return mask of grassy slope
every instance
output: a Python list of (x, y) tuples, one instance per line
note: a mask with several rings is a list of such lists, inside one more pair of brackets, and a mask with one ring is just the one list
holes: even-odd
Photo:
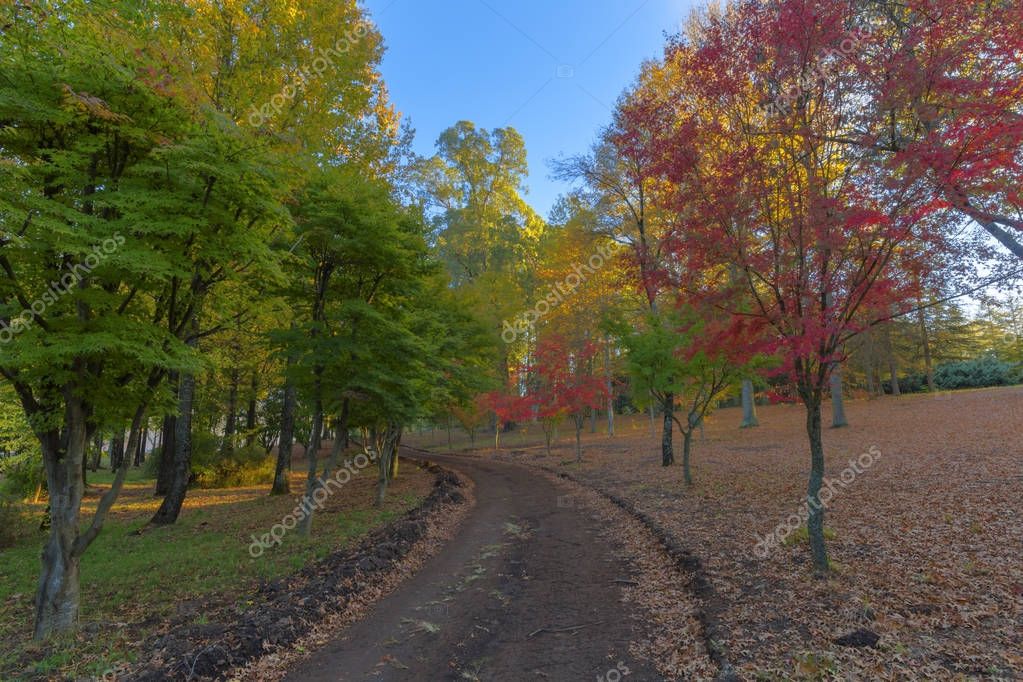
[[(160, 503), (151, 496), (152, 483), (133, 470), (128, 485), (102, 533), (82, 560), (82, 631), (71, 639), (42, 647), (28, 641), (33, 614), (31, 599), (39, 569), (39, 555), (44, 534), (38, 533), (0, 554), (0, 680), (45, 676), (100, 676), (106, 669), (133, 658), (132, 651), (167, 618), (191, 615), (198, 623), (204, 618), (198, 607), (204, 597), (220, 595), (244, 607), (245, 598), (262, 580), (287, 575), (306, 564), (358, 539), (415, 506), (429, 491), (433, 477), (409, 465), (391, 488), (388, 503), (380, 510), (372, 508), (375, 470), (364, 470), (326, 502), (323, 512), (314, 517), (312, 537), (303, 538), (293, 531), (284, 536), (283, 544), (254, 559), (248, 554), (253, 535), (262, 535), (295, 508), (299, 495), (269, 498), (265, 488), (191, 491), (179, 522), (173, 527), (152, 529), (136, 534)], [(96, 485), (85, 502), (86, 519), (111, 477), (107, 472), (90, 475), (90, 485)], [(296, 473), (292, 482), (292, 491), (302, 490), (302, 477)]]

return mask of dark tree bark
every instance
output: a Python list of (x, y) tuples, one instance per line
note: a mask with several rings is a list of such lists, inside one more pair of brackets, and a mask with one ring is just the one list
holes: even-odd
[(290, 493), (290, 483), (288, 473), (290, 467), (291, 455), (294, 439), (294, 434), (296, 399), (296, 390), (293, 381), (289, 378), (285, 381), (281, 421), (281, 428), (275, 472), (271, 495), (285, 495)]
[(383, 434), (378, 434), (374, 428), (372, 438), (378, 454), (378, 468), (379, 472), (376, 502), (378, 508), (383, 506), (392, 472), (392, 458), (397, 457), (397, 449), (400, 442), (402, 432), (401, 427), (394, 424), (388, 424)]
[(103, 449), (103, 438), (101, 432), (97, 430), (94, 440), (92, 458), (90, 465), (90, 469), (94, 472), (98, 471), (101, 465), (101, 461)]
[(258, 392), (258, 374), (254, 371), (251, 378), (249, 398), (246, 411), (246, 447), (251, 447), (255, 441), (256, 435), (257, 402)]
[(927, 326), (926, 317), (923, 307), (922, 302), (918, 300), (918, 323), (921, 335), (922, 349), (923, 351), (928, 389), (932, 393), (937, 391), (932, 358), (929, 334)]
[[(307, 512), (300, 522), (298, 529), (300, 535), (306, 536), (310, 535), (313, 514), (309, 505), (318, 486), (316, 474), (317, 468), (317, 458), (321, 443), (321, 438), (323, 426), (323, 410), (322, 401), (318, 395), (314, 400), (314, 407), (309, 445), (305, 453), (307, 465), (307, 475), (305, 491), (305, 497), (307, 504)], [(318, 384), (316, 390), (317, 395), (320, 389)]]
[(604, 349), (604, 359), (605, 381), (607, 396), (607, 432), (609, 437), (613, 437), (615, 432), (614, 411), (614, 394), (613, 375), (611, 365), (611, 337), (608, 335), (605, 340)]
[(110, 461), (111, 471), (117, 471), (121, 466), (122, 462), (125, 458), (125, 444), (124, 431), (118, 428), (114, 433), (111, 445)]
[(901, 396), (901, 390), (898, 377), (898, 367), (891, 335), (890, 325), (885, 325), (885, 336), (887, 356), (892, 393), (893, 396)]
[(136, 468), (141, 466), (144, 461), (146, 448), (149, 436), (148, 422), (143, 428), (141, 436), (137, 447), (135, 451), (135, 455), (133, 464)]
[(662, 466), (667, 467), (674, 464), (673, 438), (674, 402), (674, 393), (669, 393), (664, 396), (662, 404), (663, 408), (662, 451)]
[(191, 373), (181, 375), (179, 390), (179, 414), (175, 424), (173, 460), (173, 471), (168, 491), (160, 507), (149, 523), (157, 525), (169, 525), (175, 523), (179, 515), (185, 498), (190, 477), (191, 442), (191, 431), (195, 390), (195, 376)]
[(830, 379), (830, 387), (832, 406), (832, 428), (842, 428), (848, 426), (848, 422), (845, 414), (843, 394), (843, 379), (841, 366), (837, 362), (832, 371)]
[(692, 443), (693, 429), (691, 426), (688, 430), (683, 430), (683, 467), (684, 481), (687, 486), (691, 486), (693, 482), (691, 471), (691, 461)]
[(759, 426), (759, 421), (757, 416), (755, 398), (755, 392), (752, 380), (746, 379), (742, 381), (741, 396), (743, 420), (740, 428), (753, 428)]
[(824, 454), (822, 436), (821, 394), (813, 389), (805, 389), (801, 391), (807, 414), (806, 426), (811, 452), (811, 470), (807, 492), (807, 501), (809, 509), (807, 524), (809, 542), (815, 568), (820, 574), (828, 570), (829, 564), (824, 535), (824, 509), (820, 499), (820, 491), (822, 487), (824, 474)]
[[(155, 492), (156, 496), (164, 496), (169, 492), (174, 470), (174, 462), (176, 428), (177, 417), (173, 414), (164, 415), (161, 432), (161, 451)], [(171, 373), (168, 378), (169, 387), (177, 393), (180, 388), (180, 378), (177, 373)]]
[(237, 428), (238, 396), (239, 373), (237, 369), (233, 369), (230, 374), (230, 381), (224, 438), (221, 450), (224, 455), (229, 456), (233, 455), (235, 447), (235, 436)]
[[(83, 531), (80, 524), (80, 507), (84, 491), (84, 479), (80, 478), (89, 436), (88, 417), (90, 410), (75, 396), (72, 388), (65, 387), (65, 422), (63, 432), (54, 431), (38, 434), (42, 450), (50, 499), (49, 512), (49, 535), (43, 550), (41, 571), (35, 598), (34, 638), (44, 639), (55, 633), (70, 631), (77, 625), (80, 600), (80, 559), (101, 531), (106, 517), (121, 490), (128, 467), (128, 459), (123, 456), (111, 487), (101, 498), (89, 526)], [(138, 441), (141, 425), (147, 404), (137, 407), (129, 434), (128, 447), (134, 447)]]
[(575, 417), (575, 440), (576, 460), (577, 464), (582, 462), (581, 433), (584, 425), (585, 415), (579, 415)]

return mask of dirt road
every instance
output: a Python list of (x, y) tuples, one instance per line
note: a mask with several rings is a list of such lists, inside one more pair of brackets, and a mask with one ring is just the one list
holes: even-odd
[(600, 521), (585, 509), (578, 509), (558, 486), (529, 468), (475, 458), (432, 455), (428, 458), (460, 472), (474, 480), (477, 504), (455, 538), (414, 577), (374, 607), (365, 618), (288, 672), (289, 682), (478, 680), (488, 682), (605, 680), (639, 682), (662, 680), (650, 664), (630, 657), (629, 640), (640, 636), (641, 618), (622, 602), (621, 584), (633, 574), (628, 564), (602, 536)]

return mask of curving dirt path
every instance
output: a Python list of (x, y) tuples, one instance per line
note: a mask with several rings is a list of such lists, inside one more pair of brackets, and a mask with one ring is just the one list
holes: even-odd
[(633, 574), (630, 567), (601, 536), (601, 524), (588, 510), (574, 508), (556, 483), (525, 467), (482, 459), (405, 452), (405, 456), (429, 458), (473, 478), (477, 504), (455, 538), (415, 576), (374, 607), (366, 617), (288, 672), (289, 682), (478, 680), (488, 682), (622, 680), (622, 663), (630, 674), (625, 679), (637, 682), (662, 680), (649, 662), (635, 660), (629, 653), (629, 640), (640, 637), (641, 615), (622, 602), (621, 583)]

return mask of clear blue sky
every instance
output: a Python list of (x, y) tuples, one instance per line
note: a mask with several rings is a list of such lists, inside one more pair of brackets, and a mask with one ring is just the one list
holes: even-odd
[(384, 35), (387, 47), (382, 69), (394, 103), (417, 130), (415, 148), (419, 154), (432, 155), (439, 132), (463, 119), (487, 129), (512, 126), (524, 136), (530, 161), (529, 202), (544, 217), (565, 187), (549, 178), (548, 159), (587, 151), (600, 128), (608, 123), (615, 100), (637, 75), (643, 60), (661, 56), (665, 32), (674, 33), (689, 13), (694, 0), (365, 0), (365, 4)]

